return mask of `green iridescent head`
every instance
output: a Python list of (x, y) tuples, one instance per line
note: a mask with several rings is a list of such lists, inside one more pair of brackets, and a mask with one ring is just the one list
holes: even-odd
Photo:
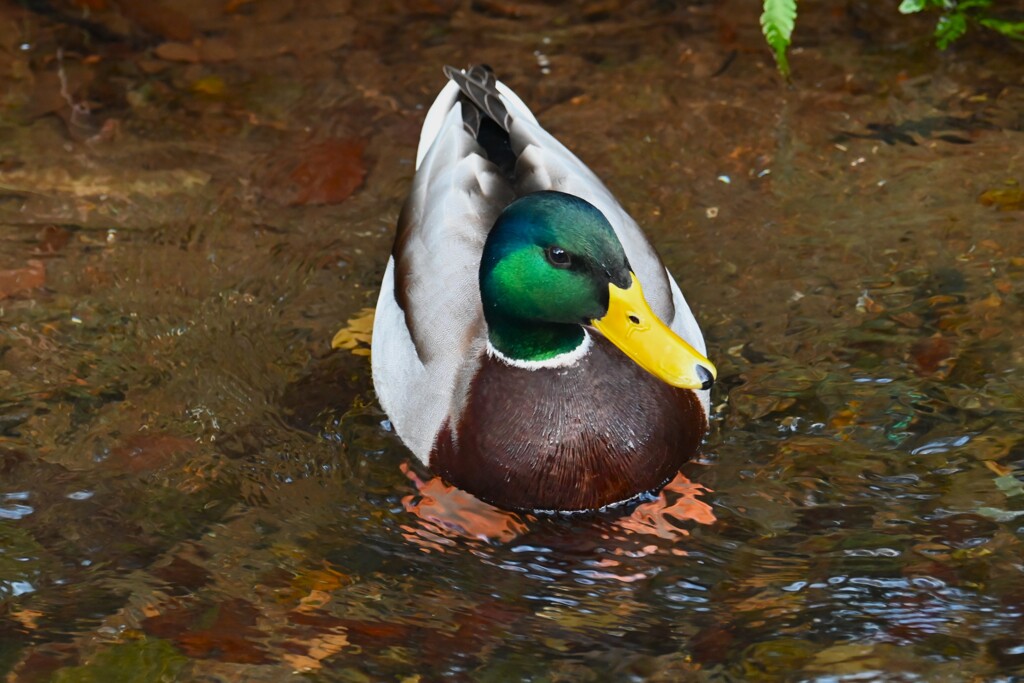
[(489, 234), (484, 248), (480, 270), (480, 290), (492, 345), (506, 356), (521, 360), (544, 360), (576, 348), (583, 340), (583, 326), (605, 315), (609, 306), (609, 283), (625, 289), (630, 286), (630, 268), (621, 244), (605, 216), (589, 202), (565, 193), (546, 191), (525, 196), (510, 204), (501, 214)]

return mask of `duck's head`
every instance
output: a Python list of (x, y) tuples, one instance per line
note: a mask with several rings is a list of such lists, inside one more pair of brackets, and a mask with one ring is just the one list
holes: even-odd
[(504, 209), (487, 237), (480, 269), (480, 289), (491, 345), (501, 354), (516, 361), (546, 361), (571, 352), (585, 342), (584, 328), (594, 328), (643, 368), (673, 386), (690, 389), (709, 389), (717, 373), (715, 367), (707, 358), (682, 339), (654, 314), (608, 220), (594, 205), (570, 194), (548, 191), (523, 196)]

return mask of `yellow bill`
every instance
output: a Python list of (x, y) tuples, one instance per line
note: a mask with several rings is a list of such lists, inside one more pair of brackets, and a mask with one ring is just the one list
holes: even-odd
[(688, 389), (707, 389), (712, 385), (717, 375), (716, 367), (703, 355), (682, 339), (655, 315), (644, 297), (641, 286), (635, 275), (631, 272), (631, 285), (625, 289), (609, 284), (609, 309), (604, 317), (592, 321), (593, 325), (610, 341), (641, 367), (672, 386)]

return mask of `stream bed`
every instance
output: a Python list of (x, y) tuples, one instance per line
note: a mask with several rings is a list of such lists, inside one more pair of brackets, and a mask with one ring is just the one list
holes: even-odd
[[(1018, 681), (1024, 678), (1024, 282), (1024, 48), (976, 31), (944, 52), (930, 38), (935, 16), (899, 16), (895, 2), (804, 3), (794, 38), (792, 83), (781, 80), (758, 28), (759, 3), (589, 0), (555, 3), (509, 0), (131, 2), (36, 0), (0, 6), (0, 678), (11, 682), (212, 681)], [(373, 395), (368, 355), (372, 310), (413, 168), (419, 125), (443, 79), (442, 64), (488, 63), (533, 109), (542, 124), (594, 169), (649, 234), (695, 311), (720, 374), (712, 396), (713, 426), (701, 453), (660, 496), (625, 511), (566, 519), (502, 513), (432, 479), (390, 431)], [(341, 328), (348, 348), (329, 348)]]

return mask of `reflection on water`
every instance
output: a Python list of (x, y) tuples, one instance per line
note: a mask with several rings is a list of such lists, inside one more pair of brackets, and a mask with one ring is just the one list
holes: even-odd
[[(71, 1), (2, 6), (0, 188), (0, 673), (15, 682), (169, 680), (280, 681), (300, 673), (321, 681), (1012, 680), (1024, 670), (1024, 389), (1020, 375), (1024, 280), (1020, 184), (1024, 176), (1021, 49), (1007, 43), (965, 42), (940, 55), (926, 43), (930, 22), (851, 2), (845, 12), (803, 7), (791, 89), (779, 84), (748, 3), (591, 2), (205, 3), (162, 5)], [(663, 493), (622, 510), (568, 518), (510, 514), (483, 504), (421, 471), (390, 432), (372, 397), (366, 353), (368, 317), (410, 177), (418, 127), (446, 63), (488, 62), (534, 106), (541, 121), (598, 171), (651, 235), (701, 319), (720, 377), (705, 451)], [(344, 351), (331, 354), (328, 343), (344, 323)]]

